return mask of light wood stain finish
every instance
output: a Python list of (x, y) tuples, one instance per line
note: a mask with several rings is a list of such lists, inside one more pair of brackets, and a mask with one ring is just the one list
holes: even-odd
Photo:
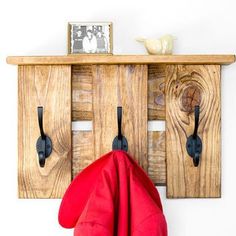
[(166, 69), (166, 65), (149, 65), (148, 70), (148, 119), (151, 120), (165, 120), (165, 85)]
[[(156, 185), (166, 185), (166, 169), (165, 146), (165, 132), (149, 131), (148, 134), (148, 168), (147, 172), (149, 176)], [(94, 153), (94, 140), (92, 131), (73, 131), (73, 148), (72, 146), (73, 152), (73, 177), (74, 177), (95, 160)]]
[(146, 171), (148, 167), (147, 154), (147, 65), (95, 65), (92, 67), (93, 75), (93, 108), (94, 114), (93, 121), (94, 145), (95, 157), (98, 157), (110, 151), (112, 147), (112, 141), (118, 135), (117, 118), (117, 106), (122, 106), (123, 109), (122, 124), (123, 135), (127, 138), (129, 146), (129, 152), (139, 163)]
[[(71, 66), (20, 66), (18, 73), (18, 142), (19, 147), (18, 156), (18, 189), (20, 198), (61, 198), (71, 181)], [(38, 122), (37, 111), (38, 106), (44, 106), (43, 123), (45, 133), (51, 138), (53, 146), (52, 154), (46, 160), (45, 168), (40, 168), (36, 148), (36, 142), (40, 134)]]
[(52, 56), (13, 56), (7, 57), (7, 63), (17, 65), (59, 65), (92, 64), (191, 64), (217, 64), (221, 65), (235, 63), (235, 55), (109, 55), (93, 55), (85, 54), (83, 55), (74, 55)]
[[(73, 121), (80, 120), (92, 120), (93, 118), (92, 98), (93, 94), (93, 88), (92, 81), (93, 77), (91, 65), (77, 65), (72, 67), (72, 115)], [(150, 65), (148, 68), (148, 120), (165, 120), (165, 96), (164, 92), (165, 88), (165, 65)]]
[(92, 98), (93, 94), (92, 75), (92, 69), (90, 65), (81, 66), (83, 65), (79, 66), (73, 66), (72, 69), (72, 118), (74, 121), (79, 120), (92, 120), (93, 118)]
[[(61, 198), (74, 177), (95, 160), (112, 149), (112, 142), (118, 132), (117, 121), (117, 106), (123, 106), (122, 132), (128, 141), (130, 153), (147, 173), (154, 183), (158, 185), (167, 185), (167, 198), (217, 198), (221, 196), (221, 130), (220, 77), (221, 65), (227, 65), (235, 62), (235, 55), (84, 55), (8, 57), (6, 63), (18, 65), (18, 190), (20, 198)], [(52, 154), (46, 160), (45, 168), (39, 168), (36, 142), (40, 134), (38, 123), (37, 106), (44, 106), (43, 120), (45, 133), (52, 139), (53, 149)], [(196, 105), (200, 105), (200, 120), (198, 134), (202, 140), (203, 147), (199, 167), (194, 167), (192, 158), (188, 156), (186, 148), (187, 137), (193, 133), (194, 125), (194, 109)], [(93, 122), (93, 131), (71, 131), (71, 121), (88, 120)], [(166, 120), (166, 131), (147, 131), (147, 120)]]
[[(167, 197), (172, 198), (185, 198), (192, 197), (196, 198), (209, 197), (221, 197), (221, 141), (220, 143), (221, 131), (220, 82), (220, 65), (198, 65), (188, 66), (172, 65), (167, 67), (166, 84), (166, 147), (167, 171)], [(200, 105), (200, 116), (198, 134), (202, 140), (203, 146), (199, 167), (194, 167), (192, 158), (188, 156), (186, 149), (186, 143), (187, 137), (193, 133), (194, 127), (194, 105)]]
[(85, 168), (91, 164), (92, 164), (95, 159), (94, 154), (94, 143), (93, 132), (91, 131), (73, 131), (72, 134), (72, 147), (73, 153), (72, 151), (73, 156), (72, 157), (72, 172), (73, 178)]
[(165, 131), (149, 131), (148, 134), (148, 172), (147, 172), (149, 176), (155, 184), (160, 185), (166, 185), (166, 160), (165, 139)]

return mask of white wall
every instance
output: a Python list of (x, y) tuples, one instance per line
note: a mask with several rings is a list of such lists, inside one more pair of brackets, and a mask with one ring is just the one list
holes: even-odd
[[(68, 1), (44, 0), (37, 1), (23, 0), (1, 0), (0, 5), (0, 122), (0, 181), (1, 185), (0, 204), (0, 235), (14, 235), (13, 231), (22, 236), (50, 236), (54, 235), (59, 236), (72, 235), (72, 231), (63, 229), (57, 224), (57, 211), (61, 200), (17, 200), (17, 67), (6, 65), (5, 58), (9, 55), (41, 55), (66, 54), (66, 39), (67, 31), (66, 27), (68, 21), (112, 21), (114, 25), (114, 54), (145, 53), (144, 48), (133, 40), (138, 36), (157, 37), (165, 33), (172, 33), (178, 38), (175, 49), (175, 53), (198, 54), (236, 53), (236, 27), (235, 0), (216, 1), (196, 0), (161, 1), (155, 0), (136, 1), (120, 0), (116, 2), (101, 0)], [(165, 212), (168, 222), (170, 236), (232, 236), (236, 235), (235, 219), (236, 205), (236, 153), (235, 149), (236, 117), (236, 64), (223, 68), (222, 93), (222, 199), (212, 199), (166, 200), (165, 195), (165, 188), (158, 188), (161, 194)]]

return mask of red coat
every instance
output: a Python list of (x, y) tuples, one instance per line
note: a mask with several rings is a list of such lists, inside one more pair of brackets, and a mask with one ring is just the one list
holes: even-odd
[(167, 225), (163, 213), (159, 195), (154, 185), (145, 173), (131, 157), (125, 151), (112, 151), (100, 158), (80, 173), (73, 181), (66, 192), (62, 201), (59, 212), (59, 223), (66, 228), (74, 228), (74, 236), (163, 236), (167, 236)]

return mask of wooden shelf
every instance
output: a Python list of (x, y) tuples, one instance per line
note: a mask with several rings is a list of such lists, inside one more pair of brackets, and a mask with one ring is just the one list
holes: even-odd
[(7, 63), (15, 65), (64, 65), (87, 64), (220, 64), (225, 65), (230, 64), (235, 62), (235, 55), (86, 55), (75, 55), (53, 56), (13, 56), (7, 57)]

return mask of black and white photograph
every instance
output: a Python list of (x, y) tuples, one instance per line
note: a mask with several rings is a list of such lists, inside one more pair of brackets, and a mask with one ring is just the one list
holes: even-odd
[(108, 54), (112, 53), (112, 23), (69, 23), (68, 28), (68, 44), (69, 42), (68, 49), (68, 53), (71, 54)]

